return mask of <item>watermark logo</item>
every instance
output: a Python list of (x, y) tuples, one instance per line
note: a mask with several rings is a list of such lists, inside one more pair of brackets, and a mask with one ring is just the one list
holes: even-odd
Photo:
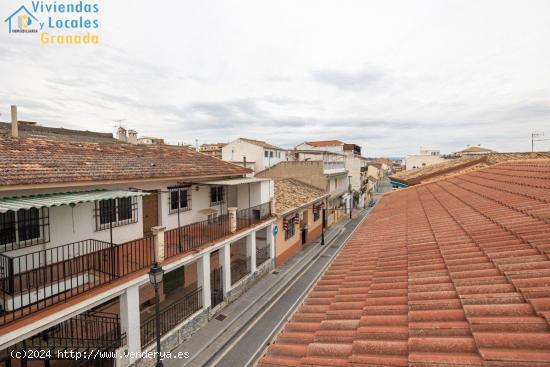
[(38, 33), (39, 20), (23, 5), (5, 19), (5, 21), (8, 25), (8, 29), (9, 33)]
[(99, 4), (89, 1), (82, 0), (62, 2), (56, 1), (51, 2), (45, 1), (31, 1), (30, 6), (22, 5), (5, 19), (9, 33), (33, 33), (39, 36), (38, 41), (44, 45), (92, 44), (99, 44), (99, 34), (97, 33), (100, 25), (98, 17), (99, 13)]

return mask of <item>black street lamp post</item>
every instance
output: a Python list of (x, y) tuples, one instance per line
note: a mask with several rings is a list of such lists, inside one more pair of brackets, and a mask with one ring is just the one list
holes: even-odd
[(155, 308), (156, 326), (155, 324), (156, 338), (157, 360), (156, 367), (163, 367), (163, 364), (161, 360), (161, 338), (160, 327), (161, 329), (160, 320), (160, 302), (159, 287), (161, 282), (162, 282), (164, 271), (160, 265), (156, 261), (151, 267), (149, 274), (150, 283), (154, 286), (155, 290), (155, 302), (156, 300)]

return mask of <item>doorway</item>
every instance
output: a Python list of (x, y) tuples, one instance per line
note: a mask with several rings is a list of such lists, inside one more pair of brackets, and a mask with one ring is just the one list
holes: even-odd
[(158, 191), (149, 191), (149, 195), (143, 196), (143, 232), (144, 236), (148, 236), (152, 235), (151, 228), (159, 225), (158, 214)]
[(303, 246), (307, 241), (307, 228), (302, 228), (301, 231), (301, 242)]

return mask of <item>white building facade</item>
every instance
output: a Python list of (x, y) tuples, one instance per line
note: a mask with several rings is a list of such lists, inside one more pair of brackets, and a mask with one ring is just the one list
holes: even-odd
[(251, 162), (245, 166), (251, 168), (256, 173), (264, 170), (282, 161), (286, 161), (286, 150), (262, 141), (243, 138), (239, 138), (229, 143), (222, 148), (222, 160), (238, 164), (242, 166), (247, 162)]

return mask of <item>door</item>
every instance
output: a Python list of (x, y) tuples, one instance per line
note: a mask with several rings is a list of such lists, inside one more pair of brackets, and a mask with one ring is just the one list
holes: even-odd
[(307, 242), (307, 230), (308, 232), (307, 228), (302, 228), (301, 231), (301, 243), (304, 244)]
[(158, 191), (149, 191), (150, 195), (143, 196), (143, 230), (144, 236), (148, 236), (152, 234), (151, 228), (159, 225), (158, 216)]

